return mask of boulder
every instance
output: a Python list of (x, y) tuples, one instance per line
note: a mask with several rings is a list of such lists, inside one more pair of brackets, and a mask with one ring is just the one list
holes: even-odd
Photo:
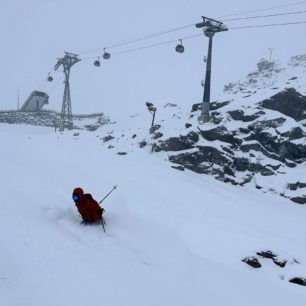
[(218, 127), (213, 129), (207, 130), (203, 130), (199, 129), (202, 137), (209, 141), (219, 140), (220, 141), (224, 142), (229, 143), (234, 147), (241, 145), (242, 141), (241, 139), (234, 137), (233, 133), (229, 132), (225, 127), (221, 126)]
[(252, 267), (255, 268), (261, 268), (261, 265), (259, 261), (256, 257), (247, 257), (242, 260), (242, 261), (246, 263)]
[(289, 282), (297, 284), (302, 286), (306, 286), (306, 278), (296, 277), (291, 279), (290, 278)]
[(115, 138), (116, 137), (111, 136), (113, 135), (109, 135), (104, 137), (103, 136), (103, 141), (104, 143), (109, 141)]
[(219, 174), (223, 171), (219, 170), (213, 169), (212, 165), (217, 165), (222, 166), (230, 161), (224, 156), (224, 153), (213, 147), (207, 146), (197, 146), (198, 151), (192, 152), (188, 152), (170, 156), (169, 159), (172, 163), (179, 164), (186, 168), (198, 173), (215, 174)]
[(294, 127), (294, 128), (286, 132), (281, 134), (281, 136), (286, 137), (290, 138), (288, 139), (290, 140), (294, 140), (302, 138), (306, 136), (306, 132), (305, 134), (304, 131), (299, 127)]
[(155, 145), (154, 150), (155, 152), (166, 151), (180, 151), (190, 149), (195, 147), (195, 143), (199, 140), (199, 136), (198, 133), (192, 131), (185, 136), (175, 137), (171, 137), (168, 139), (164, 141), (160, 141), (159, 143)]
[(269, 109), (277, 111), (286, 115), (298, 121), (306, 119), (306, 111), (305, 113), (306, 105), (306, 97), (299, 93), (293, 88), (289, 88), (273, 96), (269, 99), (267, 99), (259, 103), (260, 106)]
[(306, 198), (305, 196), (303, 197), (294, 197), (290, 198), (290, 200), (298, 204), (306, 204)]

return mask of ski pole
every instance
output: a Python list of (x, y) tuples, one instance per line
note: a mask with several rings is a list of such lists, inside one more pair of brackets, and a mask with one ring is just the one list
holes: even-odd
[(101, 204), (117, 187), (117, 185), (115, 185), (111, 191), (98, 203)]
[(101, 216), (101, 223), (103, 228), (104, 234), (106, 232), (105, 229), (104, 219), (102, 215)]
[[(98, 203), (101, 204), (117, 187), (117, 185), (115, 185), (111, 191)], [(105, 222), (102, 214), (101, 217), (101, 224), (103, 228), (104, 233), (106, 232), (105, 227)], [(103, 210), (104, 210), (102, 207), (102, 212), (103, 214)]]

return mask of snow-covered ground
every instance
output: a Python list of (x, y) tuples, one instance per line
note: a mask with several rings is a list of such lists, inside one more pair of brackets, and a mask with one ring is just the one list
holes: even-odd
[[(121, 133), (116, 125), (102, 127), (93, 132), (83, 131), (77, 136), (73, 136), (73, 132), (55, 133), (52, 128), (1, 124), (0, 137), (1, 156), (0, 161), (0, 304), (6, 306), (81, 306), (85, 305), (138, 306), (198, 306), (202, 305), (219, 306), (245, 305), (252, 306), (304, 306), (306, 302), (306, 288), (289, 282), (292, 277), (306, 278), (306, 207), (277, 196), (262, 193), (255, 189), (225, 184), (207, 175), (201, 175), (188, 171), (181, 172), (171, 168), (165, 154), (151, 154), (151, 146), (134, 150), (128, 149), (120, 141), (121, 151), (128, 151), (128, 155), (118, 155), (119, 148), (107, 149), (110, 143), (103, 143), (102, 138), (114, 128), (116, 135)], [(105, 202), (107, 229), (106, 235), (99, 226), (80, 226), (80, 219), (71, 198), (73, 188), (80, 186), (99, 200), (117, 183), (118, 188)], [(281, 268), (268, 259), (258, 258), (262, 265), (261, 269), (254, 269), (241, 261), (248, 256), (254, 256), (261, 250), (271, 250), (280, 258), (288, 261), (285, 267)], [(136, 125), (139, 130), (138, 141), (149, 132), (144, 122)], [(123, 138), (132, 146), (133, 130), (129, 136), (126, 128)]]

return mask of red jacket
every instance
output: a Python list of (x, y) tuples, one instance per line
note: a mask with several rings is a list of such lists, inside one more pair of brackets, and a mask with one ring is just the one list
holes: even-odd
[(85, 195), (81, 195), (80, 200), (79, 202), (75, 202), (75, 204), (84, 221), (93, 222), (97, 222), (101, 220), (101, 209), (98, 203), (92, 198), (91, 194), (83, 194)]

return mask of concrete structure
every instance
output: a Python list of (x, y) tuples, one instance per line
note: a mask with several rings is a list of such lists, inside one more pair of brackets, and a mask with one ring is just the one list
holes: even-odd
[(46, 93), (38, 91), (33, 91), (29, 96), (25, 102), (20, 109), (20, 111), (29, 112), (33, 112), (40, 111), (45, 104), (48, 104), (49, 97)]

